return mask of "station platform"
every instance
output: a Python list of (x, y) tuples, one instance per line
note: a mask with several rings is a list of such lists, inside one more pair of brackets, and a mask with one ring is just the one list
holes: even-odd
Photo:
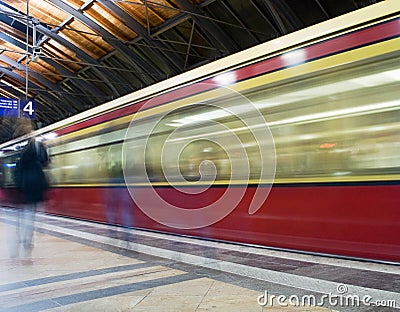
[(341, 259), (211, 241), (134, 229), (130, 229), (37, 213), (35, 221), (35, 245), (31, 257), (21, 256), (9, 258), (10, 233), (15, 232), (17, 214), (14, 209), (0, 208), (0, 311), (182, 311), (325, 311), (400, 311), (400, 266), (396, 265)]

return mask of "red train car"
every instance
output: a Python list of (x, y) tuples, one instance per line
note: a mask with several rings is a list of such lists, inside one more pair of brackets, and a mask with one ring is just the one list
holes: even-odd
[[(52, 161), (47, 171), (51, 184), (48, 201), (42, 209), (47, 213), (179, 234), (261, 246), (382, 261), (400, 262), (400, 64), (399, 60), (400, 32), (399, 8), (396, 1), (386, 1), (265, 43), (123, 97), (33, 133), (48, 145)], [(13, 189), (13, 170), (26, 136), (1, 145), (2, 159), (3, 201), (9, 200)]]

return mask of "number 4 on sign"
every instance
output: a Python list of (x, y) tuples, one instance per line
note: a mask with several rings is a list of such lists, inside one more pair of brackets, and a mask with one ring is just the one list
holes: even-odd
[(19, 107), (19, 112), (18, 116), (21, 117), (33, 119), (35, 118), (35, 113), (36, 105), (35, 101), (31, 100), (20, 100)]
[(23, 111), (29, 113), (27, 114), (32, 115), (34, 112), (33, 105), (32, 101), (28, 101), (30, 102), (27, 102), (25, 106), (23, 107)]

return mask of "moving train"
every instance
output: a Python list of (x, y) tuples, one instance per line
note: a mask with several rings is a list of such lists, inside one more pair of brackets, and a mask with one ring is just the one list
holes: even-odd
[[(153, 85), (1, 145), (2, 204), (12, 203), (15, 193), (14, 176), (15, 164), (30, 135), (44, 142), (49, 150), (51, 161), (46, 170), (51, 186), (46, 204), (39, 208), (45, 213), (209, 239), (281, 249), (380, 261), (400, 263), (400, 29), (398, 1), (385, 1), (284, 36)], [(118, 207), (119, 199), (123, 199), (123, 207)]]

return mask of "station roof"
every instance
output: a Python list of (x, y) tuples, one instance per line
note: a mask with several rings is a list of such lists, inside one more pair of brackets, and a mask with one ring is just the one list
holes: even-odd
[[(0, 0), (0, 97), (25, 99), (27, 89), (29, 98), (37, 102), (36, 123), (45, 126), (139, 89), (223, 57), (289, 33), (380, 1), (377, 0), (165, 0)], [(16, 121), (3, 116), (0, 120), (0, 143), (14, 137)], [(28, 72), (28, 88), (26, 82), (26, 72)]]

